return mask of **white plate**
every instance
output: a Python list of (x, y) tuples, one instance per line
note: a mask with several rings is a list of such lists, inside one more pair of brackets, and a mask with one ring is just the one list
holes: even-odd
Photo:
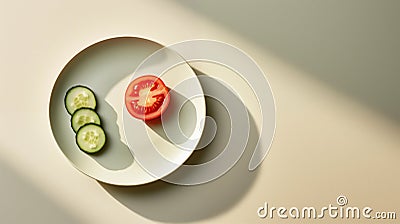
[[(121, 135), (121, 126), (117, 125), (122, 113), (123, 93), (131, 75), (141, 63), (151, 54), (162, 48), (160, 44), (145, 39), (134, 37), (120, 37), (105, 40), (92, 45), (79, 53), (66, 65), (58, 77), (51, 95), (49, 108), (50, 122), (54, 137), (60, 149), (71, 163), (79, 170), (90, 177), (109, 184), (130, 186), (148, 183), (159, 179), (160, 175), (152, 175), (147, 172), (135, 160)], [(67, 89), (77, 84), (85, 85), (91, 88), (96, 95), (98, 103), (97, 111), (100, 117), (107, 136), (107, 142), (105, 148), (99, 153), (92, 155), (82, 152), (75, 143), (75, 134), (70, 125), (70, 116), (64, 108), (64, 97)], [(191, 155), (191, 150), (181, 150), (170, 154), (162, 154), (175, 164), (173, 167), (160, 168), (161, 173), (168, 174), (185, 161)], [(187, 114), (191, 113), (197, 117), (201, 117), (202, 109), (206, 107), (198, 100), (193, 104), (196, 111), (185, 110), (183, 118), (193, 117)], [(187, 70), (189, 66), (185, 64), (179, 67), (184, 71), (188, 72), (185, 77), (195, 77), (193, 71)], [(112, 94), (114, 99), (121, 99), (116, 103), (121, 105), (110, 105), (107, 99)], [(144, 122), (141, 127), (131, 131), (136, 134), (147, 135), (143, 128)], [(165, 78), (166, 84), (173, 88), (174, 86), (173, 79)], [(144, 161), (145, 169), (153, 171), (154, 166), (148, 167)], [(135, 149), (137, 145), (130, 142), (130, 135), (127, 135), (130, 144)], [(150, 145), (142, 145), (144, 149), (154, 146)], [(149, 139), (157, 138), (153, 132)], [(156, 130), (157, 125), (153, 125), (151, 130)], [(172, 148), (169, 144), (165, 151)], [(157, 150), (163, 150), (163, 146)], [(143, 140), (147, 142), (151, 140)]]

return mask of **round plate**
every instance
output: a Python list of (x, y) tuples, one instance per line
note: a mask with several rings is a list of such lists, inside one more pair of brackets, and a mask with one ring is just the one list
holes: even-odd
[[(155, 42), (141, 38), (133, 37), (118, 37), (96, 43), (83, 50), (70, 60), (59, 75), (54, 85), (50, 99), (49, 112), (51, 129), (58, 146), (71, 163), (79, 170), (85, 174), (102, 182), (117, 185), (136, 185), (148, 183), (159, 179), (157, 175), (153, 175), (147, 171), (135, 160), (124, 139), (121, 122), (124, 91), (132, 74), (145, 59), (164, 46)], [(90, 155), (80, 151), (75, 142), (75, 134), (71, 127), (70, 121), (71, 117), (64, 107), (64, 97), (68, 89), (75, 85), (85, 85), (94, 91), (97, 99), (97, 106), (96, 110), (100, 117), (102, 125), (107, 136), (107, 142), (104, 148), (98, 153)], [(181, 150), (181, 153), (169, 154), (173, 157), (167, 157), (177, 164), (182, 164), (190, 154), (190, 151)], [(186, 108), (184, 114), (188, 113), (197, 114), (194, 106), (191, 111)], [(173, 172), (170, 167), (163, 169), (164, 173)], [(170, 79), (165, 79), (167, 85), (174, 86)], [(161, 125), (153, 125), (155, 131)], [(190, 78), (195, 76), (191, 69)], [(201, 103), (196, 103), (201, 111)], [(183, 70), (190, 68), (185, 64)], [(132, 145), (135, 149), (137, 145)]]

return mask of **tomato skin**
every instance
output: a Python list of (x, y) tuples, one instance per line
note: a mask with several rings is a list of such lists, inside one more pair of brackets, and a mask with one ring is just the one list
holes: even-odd
[(152, 75), (144, 75), (133, 80), (128, 86), (125, 93), (125, 105), (129, 113), (134, 117), (141, 120), (146, 121), (152, 120), (160, 117), (164, 113), (167, 108), (169, 104), (170, 99), (169, 90), (164, 83), (159, 77)]

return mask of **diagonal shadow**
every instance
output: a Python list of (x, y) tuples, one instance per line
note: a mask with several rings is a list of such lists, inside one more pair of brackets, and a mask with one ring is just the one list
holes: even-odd
[(57, 223), (61, 224), (80, 223), (82, 222), (73, 214), (67, 211), (53, 199), (48, 197), (48, 196), (22, 176), (6, 163), (0, 160), (0, 177), (2, 181), (0, 195), (1, 199), (0, 204), (1, 208), (0, 213), (2, 223)]
[(400, 1), (366, 1), (362, 0), (340, 1), (329, 0), (325, 1), (304, 0), (300, 1), (285, 0), (281, 1), (269, 0), (241, 1), (230, 1), (226, 0), (218, 1), (207, 0), (203, 1), (194, 1), (174, 0), (179, 4), (195, 12), (232, 30), (254, 42), (264, 50), (275, 55), (305, 71), (310, 76), (316, 79), (379, 112), (400, 125), (400, 105), (397, 101), (400, 96), (400, 89), (398, 85), (400, 81), (400, 65), (399, 61), (400, 43), (400, 27), (398, 23), (400, 19)]

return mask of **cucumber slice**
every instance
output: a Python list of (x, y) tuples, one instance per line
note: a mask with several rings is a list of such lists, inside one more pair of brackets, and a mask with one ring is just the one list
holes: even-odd
[(96, 109), (96, 99), (94, 94), (92, 90), (91, 90), (87, 87), (79, 85), (77, 86), (71, 87), (67, 92), (64, 100), (65, 106), (68, 112), (68, 113), (72, 115), (77, 109), (85, 107), (86, 108)]
[(77, 131), (76, 138), (76, 142), (79, 148), (83, 151), (87, 153), (95, 153), (101, 150), (105, 144), (106, 140), (106, 136), (104, 131), (100, 125), (94, 124), (87, 124), (83, 126)]
[(86, 124), (92, 123), (100, 125), (101, 123), (100, 119), (98, 115), (93, 109), (89, 108), (79, 108), (81, 109), (77, 109), (73, 114), (71, 120), (71, 125), (74, 131), (77, 132), (79, 128), (85, 125)]

